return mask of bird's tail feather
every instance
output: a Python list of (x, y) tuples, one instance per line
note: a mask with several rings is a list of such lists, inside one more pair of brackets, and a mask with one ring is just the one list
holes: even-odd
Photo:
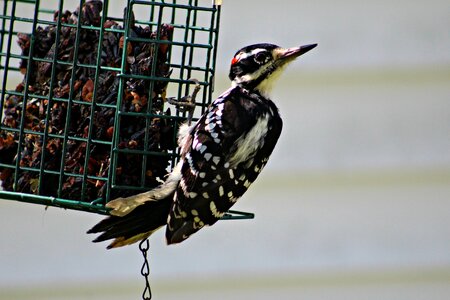
[(106, 204), (106, 207), (112, 209), (109, 213), (114, 216), (122, 217), (130, 213), (137, 207), (149, 201), (159, 201), (162, 199), (164, 199), (173, 194), (181, 178), (181, 163), (179, 163), (170, 174), (165, 182), (159, 186), (147, 192), (125, 198), (118, 198), (111, 201)]
[(143, 204), (148, 201), (156, 201), (152, 191), (147, 192), (132, 196), (125, 198), (118, 198), (111, 201), (106, 204), (106, 207), (112, 209), (109, 213), (114, 216), (122, 217), (128, 214), (132, 211), (137, 207)]
[(104, 219), (90, 229), (87, 233), (102, 233), (92, 242), (99, 242), (111, 239), (115, 239), (107, 248), (109, 249), (131, 244), (147, 238), (158, 229), (166, 224), (172, 201), (172, 197), (167, 197), (156, 201), (149, 201), (145, 202), (123, 216), (116, 216), (112, 215)]

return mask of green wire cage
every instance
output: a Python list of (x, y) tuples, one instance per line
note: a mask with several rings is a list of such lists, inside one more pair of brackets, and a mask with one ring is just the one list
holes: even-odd
[[(98, 1), (37, 1), (30, 0), (6, 1), (1, 4), (0, 21), (0, 72), (1, 76), (0, 115), (0, 177), (1, 183), (0, 198), (106, 214), (105, 204), (115, 198), (133, 195), (156, 187), (180, 157), (176, 142), (176, 134), (180, 125), (195, 110), (194, 119), (204, 112), (212, 98), (221, 5), (200, 0), (173, 1)], [(225, 218), (252, 218), (253, 214), (231, 211)]]

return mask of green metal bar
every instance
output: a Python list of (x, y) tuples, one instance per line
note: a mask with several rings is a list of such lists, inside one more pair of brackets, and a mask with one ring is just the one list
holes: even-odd
[[(124, 84), (125, 76), (119, 76), (120, 79), (118, 88), (117, 107), (115, 115), (114, 133), (113, 136), (111, 156), (110, 169), (110, 177), (108, 181), (106, 200), (108, 202), (110, 198), (111, 192), (112, 187), (116, 184), (116, 178), (118, 159), (119, 150), (118, 146), (120, 139), (120, 130), (122, 107), (124, 88)], [(129, 26), (125, 26), (124, 30), (125, 29), (123, 37), (122, 57), (120, 75), (124, 74), (126, 73), (127, 55), (126, 51), (129, 41), (130, 30)], [(127, 13), (124, 21), (131, 20), (132, 13), (133, 1), (129, 0), (127, 7)], [(129, 21), (126, 22), (129, 24)]]
[[(183, 121), (184, 117), (183, 119), (179, 118), (177, 120), (179, 121), (174, 122), (174, 132), (172, 138), (174, 142), (174, 146), (178, 144), (177, 137), (178, 127), (178, 123)], [(173, 25), (175, 30), (176, 29), (185, 29), (181, 27), (181, 25), (178, 28), (176, 23), (175, 25), (176, 15), (177, 10), (174, 5), (174, 7), (172, 7), (172, 15), (171, 22)], [(174, 154), (170, 162), (171, 166), (172, 170), (176, 165), (178, 157), (180, 157), (179, 153), (177, 149), (174, 149)], [(171, 67), (180, 69), (180, 73), (181, 71), (182, 65), (172, 64), (171, 62)], [(172, 47), (171, 49), (170, 58), (171, 58), (172, 52)], [(173, 0), (173, 3), (176, 4), (176, 0)], [(172, 61), (171, 59), (169, 60)]]
[[(27, 95), (31, 98), (44, 99), (48, 99), (48, 96), (39, 95), (37, 94), (30, 93)], [(23, 96), (23, 93), (21, 92), (17, 92), (13, 90), (9, 90), (4, 92), (10, 95)]]
[[(151, 70), (150, 77), (156, 77), (156, 68), (158, 59), (159, 51), (158, 52), (159, 47), (159, 43), (152, 43), (153, 49), (153, 62)], [(147, 114), (151, 114), (153, 107), (153, 92), (155, 84), (155, 80), (150, 80), (149, 84), (148, 103), (146, 108)], [(148, 155), (142, 155), (141, 174), (141, 180), (140, 184), (142, 188), (145, 186), (146, 173), (147, 167)], [(161, 37), (161, 31), (160, 29), (162, 25), (162, 21), (164, 10), (164, 6), (161, 6), (159, 10), (158, 17), (158, 23), (156, 31), (156, 41), (159, 41)], [(145, 130), (144, 137), (144, 151), (148, 151), (149, 137), (149, 130)], [(146, 124), (146, 128), (150, 128), (151, 122), (150, 117), (145, 119)]]
[[(36, 0), (16, 0), (18, 1), (13, 1), (11, 2), (15, 2), (26, 3), (35, 4)], [(9, 1), (11, 0), (6, 0)]]
[[(181, 65), (178, 65), (172, 64), (172, 55), (174, 46), (173, 41), (174, 43), (174, 38), (172, 38), (172, 46), (169, 48), (168, 59), (169, 64), (172, 69), (180, 69)], [(181, 28), (175, 24), (176, 16), (177, 9), (174, 7), (172, 7), (171, 14), (171, 24), (174, 28), (174, 35), (176, 29)], [(171, 171), (175, 166), (175, 163), (176, 157), (173, 157), (170, 161), (170, 167)], [(176, 135), (173, 136), (174, 145), (178, 144)], [(173, 0), (173, 4), (176, 4), (176, 0)], [(176, 122), (174, 122), (174, 126), (176, 127)], [(175, 129), (174, 132), (175, 134)]]
[(6, 70), (10, 71), (19, 72), (20, 70), (20, 68), (16, 67), (11, 67), (7, 68), (2, 66), (0, 66), (0, 70)]
[[(86, 145), (84, 166), (82, 187), (81, 198), (82, 202), (84, 200), (87, 188), (88, 170), (89, 170), (88, 166), (90, 160), (93, 130), (93, 127), (95, 112), (97, 102), (98, 84), (100, 71), (102, 46), (103, 42), (104, 30), (103, 26), (100, 26), (99, 38), (98, 42), (97, 51), (97, 57), (95, 69), (94, 86), (92, 99), (92, 103), (88, 128), (88, 140)], [(104, 3), (103, 12), (100, 24), (104, 24), (106, 20), (106, 16), (105, 9), (107, 11), (108, 0), (104, 2)]]
[[(159, 77), (155, 77), (142, 75), (118, 74), (117, 77), (126, 78), (142, 79), (147, 80), (163, 81), (167, 82), (178, 83), (190, 84), (193, 82), (187, 79), (179, 79), (171, 78)], [(199, 82), (199, 84), (204, 85), (208, 85), (208, 82)], [(178, 97), (181, 98), (182, 96)]]
[[(33, 60), (36, 62), (40, 62), (53, 63), (53, 59), (43, 58), (34, 57)], [(121, 70), (118, 68), (104, 66), (100, 66), (100, 70), (113, 71), (119, 72)], [(8, 55), (11, 59), (12, 58), (21, 59), (26, 59), (29, 57), (24, 55), (12, 54), (12, 53)], [(70, 66), (73, 64), (71, 62), (59, 60), (56, 60), (56, 64)], [(96, 69), (97, 67), (93, 65), (79, 63), (78, 66), (81, 67), (87, 68)], [(0, 53), (0, 56), (7, 56), (7, 55), (7, 54)]]
[[(35, 173), (39, 173), (41, 169), (29, 167), (21, 167), (21, 170), (24, 171)], [(83, 178), (84, 176), (83, 174), (67, 172), (63, 173), (67, 176), (79, 178)], [(90, 175), (87, 176), (88, 179), (107, 181), (107, 178), (98, 176)], [(59, 171), (45, 170), (44, 170), (43, 174), (47, 174), (58, 175), (61, 173)], [(1, 167), (5, 167), (11, 169), (15, 167), (10, 165), (0, 164)]]
[[(192, 24), (191, 25), (189, 29), (191, 32), (191, 44), (195, 44), (195, 38), (196, 30), (192, 28), (197, 25), (197, 10), (193, 10)], [(189, 61), (187, 65), (190, 66), (194, 63), (193, 62), (194, 52), (197, 47), (194, 47), (190, 46)], [(191, 77), (191, 69), (187, 69), (187, 78), (190, 79)], [(185, 85), (186, 89), (186, 93), (188, 96), (190, 88), (190, 85)], [(198, 6), (198, 1), (194, 1), (194, 6)]]
[[(44, 132), (40, 132), (34, 131), (27, 129), (25, 129), (22, 131), (20, 129), (7, 127), (3, 126), (0, 126), (0, 129), (5, 131), (14, 132), (18, 133), (23, 132), (25, 134), (33, 134), (39, 136), (44, 136)], [(71, 140), (83, 142), (86, 142), (90, 139), (81, 137), (75, 136), (68, 136)], [(94, 143), (106, 145), (111, 145), (111, 142), (102, 140), (92, 139), (93, 144)], [(50, 133), (48, 133), (47, 137), (52, 138), (59, 138), (63, 139), (65, 135)], [(165, 116), (166, 118), (170, 118), (169, 116)]]
[[(116, 172), (117, 158), (117, 154), (113, 150), (117, 148), (118, 142), (119, 130), (120, 132), (119, 126), (118, 113), (120, 109), (122, 103), (123, 83), (121, 78), (119, 86), (117, 100), (115, 107), (115, 120), (117, 120), (117, 124), (114, 124), (114, 130), (111, 142), (110, 143), (110, 152), (109, 167), (107, 176), (107, 181), (105, 182), (106, 188), (106, 193), (104, 201), (101, 203), (105, 203), (109, 202), (111, 195), (111, 188), (113, 180), (115, 180)], [(113, 68), (117, 72), (122, 72), (124, 69), (124, 60), (123, 62), (124, 53), (122, 53), (122, 60), (120, 68)], [(103, 10), (103, 14), (108, 15), (109, 7), (107, 3)], [(124, 37), (127, 29), (122, 29), (124, 30), (116, 31), (118, 33), (122, 33)], [(113, 70), (105, 67), (101, 67), (101, 70)], [(127, 49), (125, 41), (123, 50)], [(103, 105), (98, 104), (99, 107), (103, 107)], [(108, 29), (106, 32), (110, 31)]]
[(221, 219), (222, 220), (228, 220), (247, 219), (254, 219), (255, 215), (252, 213), (237, 211), (233, 210), (229, 210)]
[[(216, 14), (216, 21), (213, 32), (214, 32), (214, 42), (213, 49), (214, 47), (213, 53), (212, 66), (213, 74), (216, 68), (216, 62), (218, 46), (219, 34), (220, 26), (221, 6), (221, 5), (216, 6), (215, 4), (214, 6), (217, 10), (215, 14)], [(211, 85), (214, 85), (214, 82), (210, 82)]]
[(85, 202), (65, 199), (56, 197), (35, 195), (17, 192), (0, 191), (0, 198), (25, 202), (36, 204), (40, 204), (50, 206), (54, 206), (71, 209), (103, 214), (105, 215), (108, 214), (108, 209), (101, 205), (96, 204), (93, 202)]
[(150, 21), (149, 25), (151, 33), (153, 30), (153, 25), (157, 25), (157, 22), (153, 22), (155, 14), (155, 10), (156, 6), (155, 5), (151, 5), (150, 15), (150, 19), (151, 23)]
[[(185, 21), (186, 27), (184, 33), (182, 52), (181, 64), (180, 73), (180, 78), (186, 80), (187, 85), (191, 82), (186, 78), (184, 72), (185, 72), (186, 58), (186, 53), (188, 46), (188, 41), (190, 21), (192, 9), (191, 2), (191, 0), (189, 2), (190, 5), (188, 7)], [(180, 84), (178, 88), (178, 99), (180, 99), (185, 95), (182, 95), (182, 89), (184, 87)], [(181, 113), (177, 110), (177, 116)], [(184, 118), (185, 114), (183, 114)]]
[[(58, 47), (60, 39), (61, 19), (62, 14), (60, 13), (58, 16), (58, 20), (56, 29), (55, 42), (55, 48), (54, 55), (52, 60), (51, 77), (49, 87), (48, 104), (47, 102), (46, 116), (47, 121), (49, 119), (52, 105), (52, 100), (54, 92), (54, 86), (56, 74), (56, 64), (58, 51)], [(42, 140), (41, 155), (38, 189), (38, 194), (42, 194), (42, 190), (44, 177), (44, 171), (46, 155), (46, 146), (49, 133), (49, 128), (50, 122), (45, 122), (44, 134)], [(61, 11), (63, 10), (63, 1), (59, 1), (59, 6), (58, 10)]]
[[(1, 53), (3, 48), (3, 44), (4, 38), (6, 31), (4, 30), (6, 26), (6, 20), (4, 19), (2, 19), (0, 31), (0, 53)], [(7, 10), (7, 3), (8, 2), (4, 1), (2, 9), (2, 13), (0, 15), (5, 15)], [(1, 65), (1, 56), (0, 58), (0, 67)], [(0, 115), (0, 120), (2, 119), (1, 116), (1, 112)]]
[(203, 91), (202, 113), (206, 110), (206, 108), (212, 101), (215, 79), (214, 77), (216, 65), (216, 61), (215, 59), (217, 54), (218, 42), (218, 35), (220, 23), (220, 11), (221, 7), (220, 5), (216, 7), (217, 9), (213, 14), (211, 20), (209, 36), (209, 40), (214, 42), (213, 46), (212, 59), (211, 56), (211, 48), (207, 52), (207, 59), (205, 69), (210, 70), (210, 75), (205, 72), (205, 81), (208, 81), (209, 83), (208, 89)]
[[(68, 127), (69, 129), (71, 119), (73, 102), (74, 90), (73, 85), (75, 77), (78, 64), (78, 54), (80, 38), (81, 22), (77, 22), (77, 29), (75, 37), (74, 48), (73, 61), (73, 65), (71, 73), (70, 85), (68, 102), (66, 116), (66, 120), (64, 128), (64, 134), (62, 150), (61, 159), (60, 169), (60, 173), (58, 181), (58, 191), (57, 193), (58, 197), (61, 197), (63, 184), (64, 180), (64, 175), (65, 159), (67, 152), (67, 147), (69, 132)], [(85, 1), (81, 0), (79, 2), (79, 7), (83, 7), (82, 6)]]
[[(207, 50), (205, 69), (210, 70), (215, 70), (215, 62), (211, 56), (212, 49), (214, 52), (213, 56), (215, 57), (217, 50), (217, 35), (214, 34), (217, 32), (218, 20), (217, 22), (218, 14), (215, 10), (211, 19), (209, 35), (209, 41), (210, 43), (214, 42), (214, 45), (209, 44), (213, 47)], [(214, 87), (214, 71), (210, 72), (206, 71), (204, 79), (205, 81), (209, 82), (208, 88), (203, 89), (202, 113), (204, 113), (208, 104), (212, 101), (212, 94)]]
[[(189, 85), (190, 83), (189, 78), (185, 79), (185, 73), (184, 75), (187, 48), (189, 31), (190, 26), (191, 10), (192, 9), (191, 0), (189, 0), (189, 4), (186, 8), (186, 13), (185, 24), (186, 24), (184, 32), (183, 43), (181, 43), (182, 49), (180, 68), (180, 79), (184, 81)], [(178, 89), (177, 96), (179, 100), (185, 95), (182, 95), (182, 88), (183, 88), (182, 84), (178, 84)], [(177, 133), (179, 128), (179, 122), (175, 122), (174, 126), (175, 128), (173, 138), (176, 142)], [(177, 107), (176, 114), (177, 117), (181, 116), (185, 121), (185, 113), (181, 114)], [(175, 150), (178, 156), (180, 155), (180, 149), (178, 148)], [(178, 162), (175, 159), (171, 161), (173, 166)]]
[(121, 185), (117, 184), (112, 186), (113, 189), (127, 190), (140, 191), (147, 191), (149, 190), (148, 187), (139, 186)]
[[(43, 99), (47, 100), (50, 98), (47, 96), (40, 95), (36, 94), (33, 94), (29, 93), (28, 96), (30, 98)], [(74, 104), (78, 104), (87, 106), (91, 106), (94, 104), (85, 101), (77, 100), (72, 100), (73, 105)], [(67, 98), (51, 97), (52, 101), (57, 102), (68, 103), (69, 99)], [(112, 104), (97, 103), (96, 105), (100, 107), (111, 108), (116, 108), (116, 105)], [(10, 90), (9, 91), (5, 91), (5, 94), (20, 96), (24, 95), (23, 94), (23, 93)]]
[[(34, 20), (32, 32), (30, 39), (30, 47), (25, 81), (23, 97), (22, 106), (22, 112), (20, 122), (20, 130), (18, 144), (18, 148), (16, 158), (14, 178), (14, 191), (17, 191), (18, 185), (20, 167), (21, 155), (23, 149), (24, 135), (24, 128), (25, 124), (26, 110), (28, 99), (28, 95), (30, 79), (30, 75), (32, 72), (32, 65), (34, 50), (35, 36), (36, 26), (38, 14), (38, 10), (34, 10)], [(15, 2), (13, 4), (12, 15), (15, 15), (16, 11)], [(36, 3), (37, 7), (39, 7), (39, 0), (37, 0)]]
[(149, 113), (150, 114), (131, 112), (121, 112), (120, 115), (123, 116), (145, 117), (148, 118), (154, 118), (156, 117), (162, 119), (168, 119), (172, 120), (184, 121), (185, 119), (184, 117), (178, 116), (172, 116), (164, 115)]
[[(190, 44), (194, 44), (195, 40), (195, 30), (193, 30), (191, 26), (196, 26), (197, 22), (197, 10), (194, 9), (192, 13), (192, 24), (187, 23), (185, 24), (189, 24), (189, 28), (186, 30), (191, 32), (191, 39)], [(193, 63), (194, 52), (196, 48), (191, 46), (189, 46), (189, 56), (187, 66), (191, 66)], [(186, 84), (184, 85), (185, 89), (185, 95), (189, 95), (190, 91), (190, 84)], [(189, 68), (185, 68), (187, 72), (186, 78), (191, 80), (191, 69)], [(190, 0), (189, 3), (192, 7), (192, 0)], [(198, 4), (196, 3), (193, 5), (195, 6)]]
[[(171, 8), (171, 7), (179, 9), (191, 9), (194, 7), (191, 5), (186, 5), (180, 4), (170, 3), (163, 1), (159, 2), (155, 1), (139, 0), (129, 0), (134, 4), (139, 4), (156, 6), (160, 6), (167, 7)], [(199, 7), (195, 7), (196, 10), (203, 11), (211, 12), (215, 10), (215, 8), (198, 6)]]
[[(28, 18), (14, 17), (0, 15), (0, 19), (5, 20), (14, 20), (19, 21), (25, 23), (32, 23), (33, 19)], [(146, 21), (142, 21), (136, 20), (135, 23), (141, 25), (146, 25), (150, 26), (157, 25), (157, 22)], [(39, 20), (38, 24), (45, 25), (56, 25), (55, 21)], [(123, 29), (111, 28), (105, 28), (105, 32), (112, 32), (123, 33)], [(92, 25), (82, 25), (81, 28), (83, 29), (87, 29), (100, 30), (100, 28)], [(192, 28), (198, 31), (209, 31), (209, 28), (205, 27), (199, 26)], [(62, 23), (64, 27), (77, 28), (77, 24)], [(173, 24), (174, 27), (182, 29), (186, 28), (185, 25), (179, 24)], [(121, 21), (124, 19), (111, 17), (107, 19), (117, 21)], [(16, 35), (19, 32), (15, 31), (12, 31), (12, 34)], [(177, 8), (174, 5), (173, 8)]]
[(143, 155), (147, 154), (149, 155), (165, 157), (174, 155), (173, 154), (168, 152), (163, 152), (144, 150), (133, 149), (127, 148), (123, 148), (125, 149), (120, 149), (116, 152), (119, 153), (132, 154)]
[[(195, 66), (191, 66), (187, 65), (183, 68), (193, 71), (196, 71), (209, 72), (213, 73), (215, 71), (211, 68), (206, 68)], [(173, 68), (181, 68), (181, 65), (177, 64), (172, 64), (171, 62), (170, 66)], [(210, 84), (209, 81), (205, 81), (204, 85), (208, 85)]]
[[(177, 11), (175, 7), (175, 6), (172, 7), (171, 20), (171, 24), (172, 24), (174, 25), (171, 25), (175, 27), (176, 11)], [(173, 0), (173, 4), (176, 5), (176, 0)]]
[[(150, 42), (157, 44), (168, 44), (178, 46), (186, 46), (200, 48), (212, 48), (212, 46), (203, 44), (185, 41), (185, 42), (170, 41), (164, 40), (153, 40), (145, 38), (134, 37), (130, 37), (128, 41), (137, 42)], [(192, 27), (186, 25), (185, 29), (188, 30), (192, 30)]]
[[(33, 23), (33, 19), (29, 18), (18, 17), (14, 16), (10, 16), (0, 15), (0, 19), (7, 20), (13, 20), (18, 21), (24, 23)], [(45, 20), (41, 19), (37, 19), (37, 23), (41, 25), (56, 25), (58, 24), (54, 21)], [(100, 27), (91, 25), (81, 25), (80, 29), (95, 30), (100, 30)], [(115, 28), (105, 28), (104, 30), (108, 32), (114, 32), (123, 33), (123, 30)], [(75, 29), (79, 27), (79, 24), (61, 23), (64, 27), (75, 28)], [(55, 12), (53, 11), (48, 10), (42, 11), (44, 10), (38, 10), (38, 12), (44, 12), (53, 14)], [(15, 31), (11, 31), (12, 34), (16, 35), (20, 32)], [(119, 18), (109, 18), (111, 19), (120, 20)], [(17, 1), (13, 1), (11, 2), (15, 2)]]
[[(7, 78), (8, 73), (9, 69), (10, 56), (6, 55), (12, 51), (11, 50), (12, 37), (11, 35), (7, 35), (7, 47), (5, 56), (6, 56), (5, 61), (5, 65), (3, 73), (2, 86), (0, 101), (0, 123), (2, 119), (3, 121), (3, 113), (5, 96), (6, 96), (4, 91), (6, 90)], [(2, 29), (0, 43), (1, 41), (0, 48), (0, 52), (2, 52), (3, 48), (3, 44), (5, 31), (3, 30), (6, 26), (6, 20), (2, 20)], [(6, 13), (7, 9), (7, 1), (5, 1), (3, 7), (3, 13)], [(12, 31), (13, 27), (13, 22), (11, 21), (9, 25), (9, 31)], [(15, 2), (13, 2), (14, 11), (15, 9)], [(1, 62), (0, 60), (0, 64), (1, 66)]]

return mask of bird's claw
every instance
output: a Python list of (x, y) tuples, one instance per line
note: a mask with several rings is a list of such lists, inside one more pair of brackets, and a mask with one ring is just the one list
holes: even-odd
[(196, 104), (195, 103), (196, 97), (201, 88), (201, 86), (198, 80), (196, 79), (188, 79), (192, 82), (196, 84), (193, 91), (191, 95), (189, 95), (185, 96), (180, 99), (176, 99), (175, 97), (167, 97), (167, 102), (175, 106), (182, 112), (186, 112), (188, 113), (187, 120), (188, 125), (190, 125), (192, 121), (193, 116)]

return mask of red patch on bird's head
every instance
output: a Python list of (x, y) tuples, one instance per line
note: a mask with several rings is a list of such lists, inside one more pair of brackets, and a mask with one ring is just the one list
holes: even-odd
[(237, 64), (236, 63), (240, 60), (238, 58), (234, 57), (233, 57), (231, 61), (231, 65)]

